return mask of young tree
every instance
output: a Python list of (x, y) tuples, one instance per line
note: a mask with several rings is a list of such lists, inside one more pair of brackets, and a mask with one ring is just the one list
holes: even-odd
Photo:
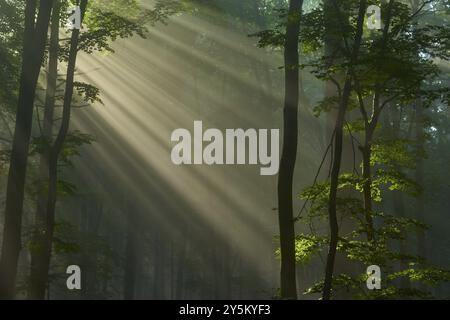
[[(299, 250), (308, 254), (327, 243), (331, 249), (342, 251), (349, 259), (367, 265), (376, 264), (384, 269), (383, 289), (369, 294), (364, 292), (364, 282), (368, 275), (355, 276), (346, 274), (336, 276), (326, 274), (325, 281), (314, 287), (311, 292), (322, 291), (324, 299), (331, 298), (332, 290), (341, 287), (357, 289), (361, 297), (389, 298), (396, 297), (427, 297), (428, 293), (417, 290), (396, 287), (394, 281), (405, 276), (414, 281), (433, 283), (449, 279), (449, 273), (426, 265), (422, 257), (394, 251), (391, 247), (391, 241), (405, 241), (410, 230), (424, 228), (423, 224), (418, 220), (395, 216), (377, 210), (373, 202), (380, 202), (386, 190), (398, 190), (412, 194), (417, 194), (417, 185), (407, 176), (398, 170), (402, 167), (410, 169), (414, 161), (408, 146), (404, 141), (383, 139), (383, 135), (377, 130), (382, 112), (390, 106), (409, 106), (416, 103), (418, 91), (422, 103), (429, 106), (434, 100), (448, 100), (448, 89), (434, 84), (438, 71), (432, 57), (445, 60), (449, 58), (447, 40), (436, 43), (433, 39), (447, 39), (448, 27), (436, 25), (418, 27), (415, 18), (423, 7), (411, 13), (409, 6), (392, 0), (382, 6), (384, 27), (381, 31), (361, 32), (359, 44), (358, 60), (353, 60), (351, 55), (343, 54), (349, 63), (333, 66), (334, 72), (345, 67), (347, 76), (341, 98), (347, 92), (347, 100), (352, 111), (359, 111), (359, 118), (349, 123), (342, 119), (347, 132), (358, 146), (362, 155), (361, 172), (343, 173), (335, 172), (330, 183), (316, 184), (305, 190), (303, 196), (309, 199), (314, 199), (311, 207), (310, 218), (322, 216), (324, 209), (328, 208), (328, 219), (334, 218), (335, 234), (333, 243), (333, 228), (329, 241), (315, 235), (302, 236), (306, 244)], [(343, 218), (350, 217), (356, 227), (347, 234), (337, 234), (337, 210)], [(329, 66), (322, 63), (313, 63), (314, 72), (323, 78), (327, 77)], [(406, 268), (398, 272), (393, 272), (392, 261), (404, 261)], [(362, 193), (362, 199), (347, 194), (344, 190), (353, 190)], [(330, 215), (330, 200), (334, 192), (334, 206), (336, 210)], [(345, 91), (347, 82), (350, 87)], [(341, 192), (338, 198), (337, 189)]]
[[(354, 72), (353, 68), (357, 62), (363, 33), (363, 27), (367, 1), (361, 0), (359, 4), (358, 15), (352, 48), (349, 48), (349, 65), (345, 75), (345, 81), (340, 99), (339, 106), (334, 132), (334, 148), (333, 158), (330, 181), (330, 190), (328, 204), (328, 210), (330, 229), (330, 239), (325, 272), (325, 280), (322, 298), (326, 300), (330, 299), (334, 267), (339, 233), (337, 215), (337, 196), (338, 182), (341, 164), (343, 143), (343, 129), (345, 116), (350, 100), (352, 85), (352, 75)], [(341, 28), (345, 33), (345, 25)], [(348, 38), (344, 33), (342, 38)]]
[(299, 75), (299, 39), (301, 12), (303, 0), (291, 0), (286, 19), (286, 34), (284, 47), (285, 69), (285, 95), (283, 117), (284, 121), (283, 142), (283, 146), (281, 158), (278, 185), (278, 201), (279, 217), (281, 264), (281, 298), (288, 299), (297, 299), (296, 287), (295, 256), (295, 224), (293, 214), (293, 179), (297, 152), (298, 130)]

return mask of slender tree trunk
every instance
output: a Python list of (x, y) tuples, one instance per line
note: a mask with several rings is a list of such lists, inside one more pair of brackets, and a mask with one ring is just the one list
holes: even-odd
[(286, 299), (297, 299), (296, 287), (295, 256), (295, 223), (293, 217), (293, 178), (297, 153), (298, 129), (299, 76), (299, 55), (298, 51), (299, 47), (299, 38), (301, 11), (303, 0), (291, 0), (289, 7), (284, 56), (285, 56), (285, 92), (283, 146), (280, 165), (278, 188), (279, 225), (280, 229), (281, 272), (281, 298)]
[[(330, 64), (337, 63), (342, 57), (338, 54), (340, 53), (339, 48), (343, 45), (342, 36), (335, 31), (338, 30), (338, 26), (342, 23), (339, 19), (338, 15), (336, 15), (336, 0), (323, 0), (324, 22), (325, 26), (324, 45), (324, 53)], [(337, 108), (331, 108), (327, 114), (325, 131), (323, 145), (326, 146), (322, 149), (325, 151), (334, 133), (334, 127), (337, 116)], [(338, 94), (337, 86), (330, 80), (325, 82), (324, 93), (325, 98), (329, 98), (336, 97)], [(339, 74), (337, 81), (342, 82), (344, 81), (344, 74)], [(347, 12), (344, 13), (347, 17)]]
[[(45, 232), (46, 212), (46, 193), (49, 177), (48, 173), (49, 165), (50, 150), (47, 146), (40, 157), (39, 170), (39, 186), (40, 190), (37, 196), (37, 207), (35, 217), (35, 231), (33, 239), (33, 248), (31, 251), (30, 284), (28, 290), (28, 298), (35, 300), (45, 298), (46, 282), (47, 277), (44, 275), (48, 270), (45, 269), (45, 264), (42, 253), (43, 245), (43, 237)], [(51, 31), (49, 53), (47, 84), (42, 135), (49, 147), (52, 142), (52, 133), (57, 77), (59, 40), (60, 9), (61, 5), (59, 0), (56, 0), (52, 14)]]
[(25, 11), (25, 26), (23, 44), (22, 67), (19, 94), (16, 118), (16, 123), (13, 140), (6, 195), (6, 203), (3, 238), (0, 265), (0, 299), (12, 299), (15, 295), (15, 285), (19, 253), (21, 248), (21, 229), (26, 171), (32, 123), (34, 98), (41, 65), (44, 54), (52, 6), (52, 0), (40, 0), (39, 5), (39, 13), (35, 26), (35, 20), (37, 0), (27, 0)]
[[(424, 114), (423, 105), (420, 97), (417, 97), (415, 103), (415, 131), (416, 147), (418, 154), (416, 160), (415, 181), (422, 189), (424, 185), (424, 163), (425, 147)], [(423, 192), (422, 190), (416, 199), (415, 218), (421, 222), (426, 223), (425, 218), (425, 206)], [(417, 254), (421, 257), (425, 259), (427, 254), (426, 249), (426, 242), (424, 230), (419, 228), (416, 233), (417, 243)], [(419, 0), (414, 0), (412, 3), (412, 11), (415, 12), (420, 7), (421, 1)], [(419, 283), (418, 288), (424, 290), (426, 289), (424, 283)]]
[[(372, 215), (372, 198), (371, 191), (372, 179), (370, 159), (371, 158), (373, 137), (379, 118), (381, 110), (380, 102), (381, 96), (380, 84), (376, 83), (373, 101), (373, 113), (371, 119), (369, 120), (365, 111), (364, 110), (365, 126), (365, 141), (362, 149), (363, 159), (363, 175), (364, 181), (363, 185), (364, 207), (364, 211), (366, 223), (366, 232), (368, 241), (375, 240), (375, 233)], [(388, 4), (385, 24), (383, 32), (381, 55), (382, 57), (387, 44), (389, 28), (392, 16), (392, 11), (395, 0), (390, 0)]]
[[(49, 180), (45, 219), (45, 230), (42, 239), (42, 265), (43, 271), (41, 275), (47, 283), (50, 264), (55, 222), (55, 214), (57, 195), (58, 167), (58, 158), (63, 148), (63, 145), (69, 129), (73, 91), (74, 76), (78, 49), (79, 33), (80, 29), (73, 29), (71, 38), (67, 72), (61, 124), (56, 138), (54, 144), (50, 147), (48, 166), (48, 174)], [(81, 0), (80, 7), (83, 17), (87, 4), (87, 0)]]
[[(332, 282), (338, 239), (337, 207), (337, 189), (341, 163), (343, 144), (343, 126), (346, 112), (349, 102), (352, 89), (352, 74), (354, 73), (349, 70), (346, 75), (344, 87), (339, 107), (335, 126), (334, 147), (332, 169), (330, 183), (330, 189), (328, 209), (330, 229), (330, 240), (325, 273), (325, 278), (322, 299), (328, 301), (331, 297)], [(362, 39), (364, 21), (367, 1), (361, 0), (358, 15), (357, 29), (350, 59), (350, 69), (356, 64)]]
[[(416, 133), (415, 131), (417, 148), (419, 154), (416, 159), (416, 163), (415, 178), (416, 182), (419, 186), (423, 187), (424, 183), (424, 165), (423, 154), (425, 151), (424, 140), (424, 120), (423, 107), (419, 97), (416, 101), (415, 112), (416, 110)], [(417, 220), (425, 223), (425, 209), (423, 193), (422, 191), (418, 196), (416, 200), (415, 215)], [(426, 253), (425, 234), (423, 229), (418, 229), (417, 234), (417, 253), (420, 257), (426, 258)]]
[[(402, 218), (406, 217), (405, 216), (405, 208), (404, 203), (403, 194), (399, 192), (395, 192), (393, 196), (393, 203), (395, 214)], [(410, 289), (411, 285), (408, 277), (402, 277), (400, 280), (400, 284), (401, 288), (406, 289)], [(405, 241), (400, 241), (400, 246), (399, 250), (402, 255), (406, 254), (406, 246)], [(407, 270), (408, 266), (406, 261), (402, 259), (399, 263), (400, 271)]]
[(372, 143), (374, 128), (371, 124), (366, 129), (365, 133), (365, 137), (364, 144), (362, 147), (362, 154), (363, 158), (362, 165), (362, 175), (364, 180), (363, 185), (363, 201), (364, 211), (366, 223), (366, 230), (367, 240), (370, 241), (374, 240), (374, 229), (372, 215), (372, 197), (371, 193), (372, 187), (372, 180), (371, 165), (370, 161), (372, 152)]
[[(335, 0), (323, 0), (324, 24), (325, 29), (324, 40), (324, 54), (330, 66), (345, 62), (345, 56), (342, 55), (342, 49), (345, 45), (341, 32), (341, 26), (344, 19), (349, 19), (351, 14), (344, 6), (342, 1), (338, 2)], [(321, 134), (321, 154), (334, 151), (329, 146), (334, 138), (334, 129), (336, 121), (339, 104), (339, 91), (336, 83), (343, 86), (345, 79), (345, 72), (342, 70), (334, 74), (334, 80), (329, 80), (324, 83), (324, 99), (328, 99), (330, 108), (326, 115), (325, 127), (320, 130)], [(342, 163), (341, 170), (352, 172), (356, 161), (351, 136), (343, 137)], [(345, 255), (337, 253), (335, 259), (334, 272), (350, 274), (354, 272), (354, 265), (349, 264)], [(332, 157), (328, 156), (325, 160), (320, 176), (328, 180), (331, 173)], [(354, 222), (343, 220), (339, 230), (346, 232), (354, 229)], [(341, 291), (335, 298), (340, 299), (350, 298), (350, 293)], [(336, 14), (337, 7), (341, 10), (341, 14)], [(353, 119), (346, 119), (349, 121)]]
[[(389, 107), (389, 111), (388, 116), (391, 115), (392, 119), (392, 131), (389, 136), (394, 140), (402, 138), (401, 128), (400, 124), (402, 115), (401, 109), (396, 107), (397, 106), (393, 105)], [(397, 191), (393, 193), (393, 202), (394, 214), (399, 217), (404, 218), (406, 217), (405, 207), (403, 193)], [(410, 282), (408, 277), (401, 277), (400, 284), (401, 288), (407, 289), (411, 288)], [(405, 241), (401, 240), (399, 246), (400, 254), (405, 255), (407, 250)], [(407, 268), (407, 261), (403, 260), (399, 260), (399, 271), (406, 270)], [(386, 119), (386, 127), (390, 127), (390, 121)], [(400, 167), (396, 166), (396, 170), (401, 171)], [(410, 138), (409, 133), (407, 133), (406, 138), (408, 139)]]

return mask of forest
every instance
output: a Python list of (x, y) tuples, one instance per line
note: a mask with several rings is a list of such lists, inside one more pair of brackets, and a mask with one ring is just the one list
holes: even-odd
[(441, 300), (450, 298), (450, 186), (450, 0), (0, 0), (0, 300)]

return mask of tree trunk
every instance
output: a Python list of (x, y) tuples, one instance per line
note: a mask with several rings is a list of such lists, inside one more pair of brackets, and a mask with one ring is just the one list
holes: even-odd
[[(341, 22), (336, 14), (336, 0), (323, 0), (324, 22), (325, 31), (324, 40), (324, 53), (328, 60), (330, 65), (333, 64), (338, 63), (342, 57), (339, 53), (339, 48), (343, 45), (342, 36), (336, 33)], [(337, 116), (337, 108), (331, 108), (327, 114), (325, 133), (323, 136), (323, 145), (325, 146), (322, 151), (325, 151), (334, 133), (334, 126)], [(325, 82), (324, 91), (324, 97), (329, 98), (336, 97), (338, 94), (337, 86), (330, 80)], [(339, 74), (336, 81), (343, 82), (344, 74)], [(348, 12), (345, 12), (345, 16), (347, 16)]]
[(295, 230), (293, 214), (293, 178), (297, 153), (298, 129), (299, 76), (299, 57), (298, 48), (301, 12), (303, 0), (290, 0), (284, 55), (285, 57), (285, 92), (284, 115), (283, 147), (280, 164), (278, 188), (279, 228), (280, 226), (281, 276), (281, 298), (286, 299), (297, 299), (296, 284), (295, 259)]
[[(50, 263), (55, 222), (55, 214), (57, 195), (58, 167), (58, 158), (63, 148), (63, 145), (68, 132), (70, 121), (73, 90), (74, 77), (78, 48), (79, 35), (80, 29), (73, 29), (71, 38), (67, 72), (66, 77), (66, 84), (63, 105), (62, 121), (56, 138), (54, 143), (51, 147), (49, 152), (48, 173), (49, 180), (45, 219), (45, 228), (42, 239), (41, 264), (42, 269), (41, 278), (41, 282), (47, 282)], [(88, 0), (81, 0), (80, 7), (82, 15), (81, 20), (82, 21)]]
[(18, 258), (21, 247), (21, 230), (25, 183), (26, 171), (31, 133), (34, 101), (37, 83), (44, 54), (52, 6), (52, 0), (40, 0), (39, 5), (39, 14), (35, 25), (35, 20), (37, 0), (30, 0), (26, 2), (25, 15), (25, 24), (23, 44), (22, 67), (15, 128), (12, 146), (6, 195), (6, 203), (3, 238), (0, 265), (0, 299), (12, 299), (15, 295), (15, 283), (17, 272)]
[[(371, 157), (373, 135), (377, 125), (382, 108), (380, 105), (381, 94), (379, 84), (378, 82), (375, 87), (375, 91), (373, 101), (373, 113), (371, 119), (369, 120), (365, 111), (363, 111), (365, 123), (365, 141), (362, 149), (363, 159), (363, 175), (364, 181), (363, 185), (364, 207), (364, 211), (366, 223), (366, 228), (367, 240), (370, 241), (375, 240), (375, 233), (372, 215), (372, 198), (371, 191), (372, 179), (370, 159)], [(394, 3), (394, 0), (390, 0), (388, 4), (387, 12), (385, 15), (386, 21), (383, 29), (382, 48), (381, 55), (383, 56), (387, 45), (389, 28), (392, 15), (392, 11)]]
[[(415, 178), (417, 184), (422, 188), (424, 184), (424, 166), (423, 153), (425, 152), (424, 139), (425, 141), (424, 132), (424, 120), (423, 107), (421, 102), (419, 98), (416, 101), (415, 112), (416, 110), (416, 133), (416, 139), (417, 149), (419, 153), (416, 159), (416, 163)], [(423, 193), (422, 191), (418, 196), (416, 200), (415, 213), (416, 219), (421, 222), (425, 223), (425, 209)], [(418, 229), (417, 234), (417, 254), (422, 257), (426, 259), (426, 253), (425, 234), (423, 229)]]
[(48, 68), (46, 95), (42, 135), (48, 145), (40, 156), (39, 171), (39, 192), (37, 196), (37, 207), (35, 217), (35, 229), (33, 241), (33, 248), (31, 251), (30, 284), (28, 290), (28, 298), (35, 300), (45, 298), (45, 292), (47, 284), (45, 274), (48, 270), (45, 269), (45, 264), (42, 253), (43, 245), (43, 236), (45, 232), (46, 210), (46, 193), (49, 177), (48, 173), (49, 165), (50, 150), (48, 146), (52, 143), (52, 135), (53, 119), (57, 79), (59, 39), (60, 10), (61, 6), (59, 0), (56, 0), (54, 6), (52, 16)]
[(365, 139), (364, 144), (362, 147), (362, 154), (363, 158), (362, 165), (362, 175), (364, 180), (363, 185), (363, 199), (364, 211), (366, 223), (366, 230), (367, 240), (370, 241), (374, 240), (374, 229), (372, 215), (372, 200), (371, 189), (372, 181), (371, 164), (370, 162), (372, 150), (372, 142), (374, 130), (375, 126), (369, 124), (365, 131)]
[[(349, 102), (352, 89), (352, 73), (349, 69), (346, 75), (344, 87), (339, 107), (335, 126), (334, 147), (332, 169), (330, 181), (330, 191), (328, 204), (330, 231), (330, 237), (329, 250), (326, 264), (324, 285), (322, 299), (327, 300), (331, 299), (332, 280), (338, 240), (338, 233), (337, 210), (336, 206), (337, 202), (337, 189), (341, 163), (343, 144), (343, 126), (346, 112)], [(367, 1), (361, 0), (358, 15), (357, 30), (353, 47), (353, 51), (350, 58), (350, 69), (356, 64), (361, 43), (363, 31), (363, 27), (366, 9), (366, 5)]]
[[(397, 108), (397, 106), (393, 105), (389, 108), (392, 119), (392, 131), (389, 136), (394, 140), (402, 138), (401, 125), (400, 127), (402, 116), (401, 108)], [(403, 193), (397, 191), (393, 193), (393, 204), (394, 214), (399, 217), (404, 218), (406, 217), (405, 206), (404, 200)], [(411, 285), (408, 277), (402, 277), (400, 280), (400, 287), (404, 289), (410, 289)], [(400, 240), (399, 248), (400, 254), (404, 255), (407, 254), (407, 247), (405, 241)], [(408, 267), (407, 262), (402, 258), (399, 262), (399, 271), (406, 270)], [(390, 121), (386, 120), (386, 127), (390, 127)], [(407, 131), (406, 138), (410, 139), (409, 133)], [(396, 170), (401, 171), (400, 167), (396, 166)]]

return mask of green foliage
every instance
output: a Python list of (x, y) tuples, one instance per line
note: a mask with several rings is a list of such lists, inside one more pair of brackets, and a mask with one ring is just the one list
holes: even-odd
[[(430, 267), (423, 258), (398, 248), (411, 239), (411, 235), (428, 227), (423, 222), (400, 216), (380, 205), (388, 192), (394, 191), (415, 197), (421, 194), (422, 188), (410, 177), (418, 158), (425, 156), (415, 141), (383, 132), (378, 122), (381, 113), (388, 108), (403, 108), (416, 106), (418, 99), (424, 108), (449, 101), (449, 84), (442, 81), (443, 76), (436, 60), (448, 61), (450, 50), (449, 24), (440, 22), (423, 24), (406, 3), (397, 1), (393, 3), (388, 33), (364, 29), (362, 41), (357, 60), (349, 69), (353, 43), (356, 32), (356, 14), (360, 1), (336, 1), (330, 6), (325, 3), (303, 14), (300, 40), (303, 55), (301, 67), (308, 70), (319, 79), (335, 86), (335, 96), (326, 94), (314, 109), (316, 117), (329, 112), (339, 106), (345, 75), (351, 78), (352, 90), (347, 112), (359, 111), (360, 115), (347, 122), (344, 128), (363, 155), (365, 151), (370, 150), (370, 177), (364, 176), (355, 168), (353, 172), (344, 172), (339, 175), (337, 205), (339, 224), (351, 229), (345, 233), (341, 230), (338, 245), (338, 251), (356, 265), (378, 264), (386, 274), (382, 290), (366, 293), (365, 284), (366, 274), (340, 274), (333, 278), (333, 290), (350, 290), (356, 297), (369, 299), (409, 297), (430, 297), (429, 293), (418, 289), (401, 288), (396, 278), (405, 277), (411, 282), (420, 282), (434, 285), (448, 280), (448, 271)], [(320, 225), (327, 223), (328, 215), (329, 181), (319, 181), (304, 189), (299, 197), (307, 202), (307, 215), (297, 220), (307, 225)], [(321, 239), (327, 236), (312, 229), (306, 239), (299, 242), (300, 261), (307, 261), (314, 255), (327, 250), (328, 241), (311, 241), (317, 237)], [(259, 33), (261, 46), (281, 47), (283, 40), (283, 25), (279, 23), (278, 27)], [(323, 281), (313, 286), (307, 293), (320, 293), (323, 288)], [(371, 209), (366, 209), (364, 191), (369, 186)], [(387, 2), (381, 5), (383, 19), (389, 15)], [(409, 265), (405, 270), (398, 270), (398, 262)], [(372, 229), (374, 229), (374, 239), (367, 240)], [(432, 12), (437, 9), (434, 5), (425, 8)], [(431, 125), (423, 121), (424, 128)], [(380, 4), (373, 0), (368, 3)]]
[(53, 249), (56, 255), (75, 254), (80, 252), (80, 246), (70, 237), (75, 233), (75, 229), (73, 225), (64, 221), (55, 224), (55, 233), (53, 239)]
[(74, 87), (78, 94), (82, 97), (85, 102), (89, 103), (93, 103), (97, 102), (103, 104), (103, 102), (100, 97), (100, 89), (94, 86), (87, 83), (79, 82), (74, 81)]
[[(348, 260), (365, 266), (375, 264), (386, 270), (391, 270), (396, 262), (404, 261), (409, 263), (409, 268), (400, 272), (388, 273), (387, 281), (382, 292), (378, 292), (373, 295), (364, 293), (365, 283), (364, 274), (357, 276), (342, 274), (333, 281), (334, 291), (342, 289), (352, 289), (356, 297), (373, 298), (385, 298), (406, 297), (429, 296), (428, 293), (417, 290), (409, 291), (403, 288), (397, 288), (395, 283), (391, 284), (395, 279), (403, 276), (414, 282), (433, 284), (448, 280), (448, 271), (426, 266), (426, 262), (422, 258), (412, 254), (402, 253), (392, 247), (392, 241), (404, 242), (408, 240), (408, 235), (428, 227), (415, 219), (396, 216), (376, 211), (368, 213), (378, 222), (375, 231), (375, 240), (369, 241), (363, 240), (368, 231), (366, 217), (362, 201), (356, 194), (361, 193), (364, 179), (353, 173), (342, 173), (339, 179), (339, 189), (341, 193), (346, 190), (345, 194), (351, 194), (351, 190), (358, 192), (350, 196), (340, 196), (337, 200), (337, 208), (342, 218), (342, 223), (354, 226), (353, 230), (346, 234), (341, 234), (337, 248)], [(317, 183), (305, 189), (299, 197), (311, 201), (307, 216), (301, 219), (305, 224), (311, 224), (327, 218), (329, 183)], [(374, 176), (372, 188), (372, 201), (381, 201), (383, 193), (381, 185), (388, 185), (388, 189), (406, 191), (416, 185), (409, 179), (395, 171), (388, 172), (380, 169)], [(313, 233), (308, 235), (302, 234), (296, 238), (296, 253), (297, 261), (301, 263), (308, 262), (314, 255), (327, 250), (328, 240), (326, 236)], [(318, 283), (307, 291), (307, 293), (319, 293), (324, 283)], [(391, 163), (386, 162), (389, 167)]]
[[(450, 281), (450, 272), (434, 268), (418, 269), (410, 268), (399, 272), (390, 273), (385, 280), (382, 278), (381, 290), (367, 290), (365, 286), (368, 275), (363, 273), (356, 276), (350, 276), (346, 274), (340, 274), (335, 276), (333, 280), (333, 285), (334, 291), (341, 290), (348, 292), (354, 292), (354, 299), (360, 299), (387, 300), (408, 298), (417, 299), (431, 299), (434, 297), (428, 292), (414, 288), (400, 288), (393, 282), (403, 277), (414, 283), (415, 282), (428, 283), (426, 284), (435, 285), (443, 281)], [(315, 284), (306, 291), (305, 294), (321, 293), (323, 289), (323, 280)]]
[(102, 51), (104, 50), (114, 52), (109, 43), (117, 39), (130, 37), (134, 34), (144, 37), (147, 30), (142, 20), (142, 11), (139, 7), (137, 1), (119, 0), (110, 1), (102, 0), (89, 2), (84, 21), (84, 26), (86, 31), (81, 33), (79, 41), (79, 50), (89, 53), (96, 51)]
[[(320, 251), (322, 246), (327, 243), (327, 239), (319, 236), (308, 234), (301, 234), (296, 236), (295, 243), (295, 254), (296, 262), (301, 264), (305, 264), (309, 262), (311, 258), (315, 255)], [(279, 247), (276, 251), (276, 256), (280, 257), (281, 252)]]
[[(107, 51), (108, 52), (115, 52), (110, 44), (118, 39), (128, 38), (135, 35), (145, 38), (148, 31), (147, 25), (154, 26), (159, 23), (165, 24), (170, 17), (187, 9), (187, 5), (185, 0), (161, 0), (157, 1), (152, 9), (143, 8), (137, 0), (97, 0), (93, 1), (89, 1), (87, 11), (84, 18), (82, 31), (80, 35), (78, 50), (88, 53)], [(60, 60), (67, 60), (70, 47), (66, 40), (60, 50)]]
[(371, 165), (383, 165), (389, 168), (394, 168), (398, 166), (411, 169), (415, 168), (415, 159), (414, 154), (411, 153), (411, 146), (412, 142), (410, 140), (402, 139), (394, 139), (396, 140), (379, 141), (371, 145), (372, 154), (371, 152)]
[(425, 283), (429, 285), (436, 285), (444, 281), (450, 281), (450, 271), (438, 269), (439, 268), (430, 268), (418, 269), (414, 268), (414, 264), (410, 264), (411, 267), (402, 271), (393, 273), (388, 276), (388, 280), (394, 280), (400, 277), (408, 277), (411, 281), (415, 281)]
[[(78, 130), (73, 131), (68, 133), (64, 142), (62, 150), (60, 154), (60, 160), (67, 164), (71, 164), (71, 157), (79, 155), (79, 148), (84, 145), (88, 145), (92, 144), (95, 140), (92, 135), (83, 133)], [(52, 148), (52, 142), (48, 140), (45, 136), (39, 136), (33, 138), (31, 142), (31, 155), (42, 154), (48, 150)]]
[(67, 133), (63, 146), (62, 150), (60, 154), (60, 160), (67, 164), (71, 164), (70, 158), (74, 156), (80, 156), (79, 148), (84, 145), (88, 145), (92, 144), (95, 140), (92, 135), (83, 133), (77, 130)]
[(11, 111), (14, 110), (18, 92), (18, 83), (20, 72), (21, 50), (22, 45), (23, 21), (22, 13), (24, 9), (25, 0), (13, 1), (0, 0), (0, 4), (0, 108), (6, 108)]
[(408, 193), (414, 196), (418, 196), (420, 192), (420, 187), (410, 178), (404, 174), (400, 171), (389, 168), (390, 169), (385, 170), (381, 169), (376, 170), (376, 173), (372, 181), (372, 193), (374, 196), (374, 201), (381, 202), (381, 189), (383, 186), (387, 188), (392, 191), (397, 190)]

